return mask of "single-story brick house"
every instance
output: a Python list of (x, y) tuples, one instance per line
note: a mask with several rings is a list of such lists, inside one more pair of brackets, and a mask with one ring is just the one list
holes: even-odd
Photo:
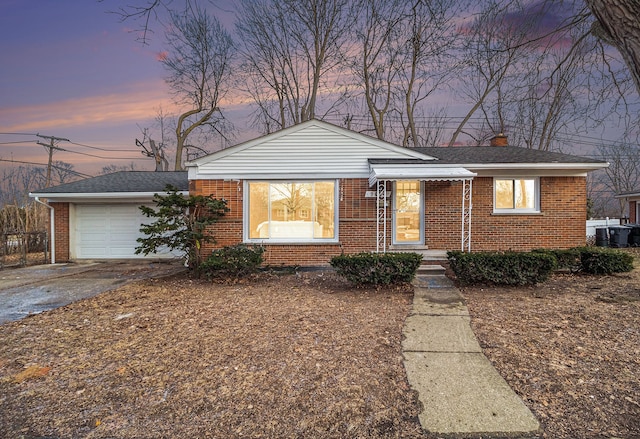
[[(187, 164), (188, 174), (144, 172), (118, 173), (41, 190), (30, 195), (47, 199), (54, 212), (56, 261), (90, 258), (130, 257), (135, 244), (134, 229), (140, 218), (135, 218), (133, 204), (150, 203), (153, 192), (162, 192), (161, 184), (170, 183), (193, 194), (212, 194), (227, 201), (230, 210), (222, 220), (211, 227), (216, 247), (243, 243), (264, 245), (267, 264), (325, 265), (333, 255), (365, 251), (524, 250), (541, 247), (567, 248), (586, 244), (586, 176), (588, 172), (608, 166), (606, 162), (564, 154), (507, 146), (505, 136), (497, 136), (488, 147), (456, 147), (404, 148), (321, 121), (313, 120), (208, 155)], [(131, 248), (112, 251), (112, 244), (123, 227), (130, 231)], [(116, 216), (122, 208), (131, 223), (118, 223)], [(90, 246), (84, 245), (94, 234), (101, 235)]]
[(629, 222), (635, 224), (640, 224), (640, 190), (636, 190), (634, 191), (621, 193), (616, 195), (616, 198), (624, 199), (628, 204)]

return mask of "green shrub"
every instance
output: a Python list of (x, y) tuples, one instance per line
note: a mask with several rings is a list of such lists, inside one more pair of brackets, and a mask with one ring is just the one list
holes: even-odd
[(500, 285), (532, 285), (546, 281), (556, 266), (556, 257), (547, 253), (497, 252), (466, 253), (459, 251), (451, 251), (447, 254), (451, 268), (460, 282), (464, 284), (489, 283)]
[(541, 248), (532, 250), (533, 253), (537, 253), (550, 254), (556, 258), (556, 269), (568, 269), (572, 271), (578, 271), (581, 267), (581, 260), (580, 251), (578, 248), (564, 249), (545, 249)]
[(357, 254), (345, 255), (333, 257), (330, 262), (331, 266), (335, 269), (338, 274), (344, 277), (349, 281), (358, 285), (385, 285), (403, 283), (412, 281), (422, 261), (422, 255), (414, 253), (361, 253)]
[(199, 268), (200, 274), (205, 276), (210, 279), (218, 277), (221, 278), (237, 278), (251, 274), (257, 271), (263, 260), (264, 247), (258, 246), (248, 246), (241, 244), (226, 247), (213, 251), (209, 258), (202, 263)]
[(622, 251), (607, 248), (597, 247), (584, 247), (579, 249), (582, 271), (591, 274), (608, 274), (633, 271), (633, 255)]

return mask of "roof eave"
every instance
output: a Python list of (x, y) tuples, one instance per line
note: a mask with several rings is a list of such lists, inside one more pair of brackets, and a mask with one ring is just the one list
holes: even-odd
[(624, 193), (615, 195), (614, 197), (620, 199), (631, 198), (640, 197), (640, 192), (631, 192), (627, 193)]
[[(58, 201), (87, 200), (94, 199), (107, 200), (112, 199), (123, 200), (152, 199), (157, 194), (164, 195), (168, 193), (164, 191), (158, 191), (156, 192), (107, 192), (85, 193), (49, 193), (39, 192), (29, 193), (29, 197), (34, 198), (44, 198), (49, 200)], [(178, 191), (179, 194), (188, 195), (189, 191)]]
[(458, 164), (458, 165), (466, 168), (475, 170), (486, 169), (526, 170), (575, 170), (592, 171), (609, 167), (609, 163), (487, 163), (483, 164), (473, 163), (469, 164)]

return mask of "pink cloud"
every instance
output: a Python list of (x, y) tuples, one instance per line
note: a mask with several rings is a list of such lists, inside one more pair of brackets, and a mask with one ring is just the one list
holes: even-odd
[(175, 108), (170, 99), (163, 81), (158, 80), (134, 84), (124, 87), (113, 93), (25, 106), (0, 108), (0, 120), (5, 121), (0, 128), (4, 132), (23, 131), (35, 131), (56, 128), (62, 128), (84, 126), (95, 124), (126, 122), (134, 124), (154, 118), (160, 106), (171, 113)]

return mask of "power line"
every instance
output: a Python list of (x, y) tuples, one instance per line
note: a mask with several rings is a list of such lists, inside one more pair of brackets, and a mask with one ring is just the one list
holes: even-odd
[(84, 147), (97, 150), (104, 151), (125, 152), (141, 152), (137, 150), (125, 149), (115, 149), (103, 148), (84, 144), (73, 142), (68, 142), (74, 145)]
[(82, 155), (101, 159), (112, 160), (135, 160), (139, 158), (133, 157), (106, 157), (77, 151), (73, 151), (62, 148), (55, 148), (58, 149), (58, 150), (74, 154), (78, 154)]
[(51, 177), (52, 161), (54, 149), (60, 149), (55, 146), (55, 143), (61, 141), (69, 141), (68, 139), (51, 136), (47, 136), (36, 134), (36, 136), (44, 139), (48, 139), (50, 143), (48, 144), (41, 142), (37, 142), (37, 144), (41, 145), (48, 149), (48, 163), (47, 170), (46, 183), (45, 187), (48, 188), (51, 183)]
[[(4, 159), (0, 159), (0, 162), (4, 162), (24, 164), (47, 167), (49, 165), (42, 163), (31, 162), (16, 160)], [(52, 168), (54, 168), (62, 170), (79, 176), (87, 178), (92, 177), (91, 175), (86, 174), (56, 165), (52, 165)]]
[(10, 133), (0, 132), (0, 135), (22, 135), (33, 136), (37, 136), (37, 134), (35, 133)]
[[(65, 138), (57, 138), (59, 137), (41, 135), (37, 133), (18, 133), (0, 132), (0, 135), (11, 135), (34, 136), (48, 139), (53, 138), (59, 141), (64, 141), (76, 146), (84, 147), (97, 150), (109, 152), (139, 152), (138, 150), (132, 149), (116, 149), (106, 148), (75, 142)], [(0, 145), (7, 145), (21, 143), (31, 143), (31, 141), (17, 141), (13, 142), (8, 142), (0, 143)], [(74, 151), (64, 150), (67, 152), (74, 153)]]

